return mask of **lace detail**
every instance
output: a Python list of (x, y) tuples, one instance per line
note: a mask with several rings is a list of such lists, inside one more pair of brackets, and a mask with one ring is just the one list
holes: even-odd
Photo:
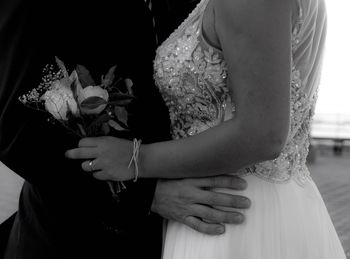
[[(155, 69), (155, 80), (168, 107), (172, 126), (172, 137), (176, 139), (192, 136), (217, 125), (234, 116), (234, 106), (231, 101), (227, 84), (227, 67), (221, 52), (206, 44), (201, 37), (201, 17), (208, 0), (202, 0), (186, 21), (159, 47), (154, 65)], [(265, 180), (277, 183), (283, 183), (293, 179), (302, 186), (309, 177), (309, 172), (305, 164), (309, 146), (310, 125), (316, 99), (316, 95), (310, 99), (302, 90), (302, 82), (299, 70), (293, 65), (292, 69), (291, 88), (290, 128), (286, 144), (278, 158), (274, 160), (263, 162), (239, 171), (238, 175), (253, 174)], [(292, 33), (293, 50), (299, 43), (298, 36), (302, 22), (302, 11), (300, 8), (298, 21)]]
[(222, 122), (224, 120), (226, 104), (229, 100), (229, 95), (226, 85), (227, 71), (227, 67), (220, 54), (215, 52), (213, 48), (203, 49), (199, 42), (198, 37), (200, 33), (199, 24), (199, 19), (185, 29), (182, 36), (165, 44), (159, 49), (155, 63), (155, 78), (158, 86), (160, 87), (162, 95), (169, 109), (172, 126), (172, 134), (175, 139), (191, 136), (199, 133)]

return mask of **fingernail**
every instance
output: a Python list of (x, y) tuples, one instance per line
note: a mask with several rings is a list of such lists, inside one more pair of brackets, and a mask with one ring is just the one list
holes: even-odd
[(251, 203), (250, 199), (246, 198), (244, 201), (244, 208), (250, 208), (251, 207)]
[(244, 222), (244, 216), (240, 214), (237, 214), (239, 215), (235, 215), (237, 216), (235, 217), (238, 224), (240, 224)]
[(241, 185), (243, 190), (247, 189), (248, 185), (246, 181), (242, 180), (242, 184)]
[(223, 234), (225, 231), (225, 229), (222, 225), (221, 227), (217, 227), (216, 230), (217, 233), (219, 234)]

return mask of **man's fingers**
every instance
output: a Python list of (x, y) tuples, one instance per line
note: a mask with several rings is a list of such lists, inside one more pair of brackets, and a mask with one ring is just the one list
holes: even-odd
[(206, 223), (199, 219), (195, 217), (191, 216), (187, 216), (184, 221), (183, 223), (186, 225), (199, 232), (210, 235), (219, 235), (224, 233), (225, 229), (225, 228), (223, 225), (219, 224), (212, 224)]
[(225, 188), (237, 190), (243, 190), (247, 188), (247, 182), (243, 179), (239, 177), (235, 176), (215, 176), (217, 177), (212, 177), (195, 179), (191, 179), (191, 181), (193, 181), (196, 186), (208, 188)]
[(195, 203), (200, 203), (205, 205), (216, 206), (241, 209), (246, 209), (250, 208), (251, 204), (251, 201), (246, 197), (239, 195), (235, 195), (224, 193), (217, 192), (213, 191), (203, 191), (198, 193), (199, 194), (195, 197), (199, 200)]
[(210, 207), (201, 205), (193, 205), (192, 208), (193, 210), (191, 214), (192, 215), (197, 217), (203, 219), (208, 222), (224, 223), (231, 224), (241, 224), (243, 223), (245, 218), (244, 215), (239, 212), (235, 211), (224, 211)]

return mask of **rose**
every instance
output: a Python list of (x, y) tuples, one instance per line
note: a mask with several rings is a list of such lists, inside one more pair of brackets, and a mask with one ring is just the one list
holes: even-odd
[(77, 95), (79, 96), (77, 97), (81, 112), (84, 114), (98, 114), (100, 113), (106, 108), (109, 97), (108, 91), (99, 86), (88, 86), (78, 91)]
[(61, 120), (68, 120), (67, 115), (69, 111), (76, 116), (80, 113), (79, 112), (77, 103), (74, 98), (73, 93), (70, 88), (67, 87), (64, 81), (60, 80), (61, 81), (57, 80), (52, 83), (52, 88), (46, 92), (42, 97), (43, 100), (45, 100), (45, 106), (46, 110), (52, 114), (56, 119)]

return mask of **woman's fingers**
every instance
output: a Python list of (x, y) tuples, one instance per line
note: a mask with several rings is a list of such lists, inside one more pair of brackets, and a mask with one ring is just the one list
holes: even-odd
[(66, 151), (65, 155), (67, 158), (74, 159), (92, 159), (97, 157), (98, 156), (98, 152), (97, 148), (93, 147), (83, 147), (79, 148), (73, 149)]
[(93, 172), (93, 177), (98, 180), (105, 181), (110, 180), (114, 180), (112, 179), (113, 177), (105, 171), (98, 171), (94, 173)]
[(95, 172), (102, 169), (99, 165), (98, 160), (96, 159), (94, 160), (88, 160), (84, 161), (81, 165), (83, 170), (87, 172)]
[(107, 137), (96, 137), (94, 138), (84, 138), (80, 140), (78, 146), (81, 147), (96, 147)]

